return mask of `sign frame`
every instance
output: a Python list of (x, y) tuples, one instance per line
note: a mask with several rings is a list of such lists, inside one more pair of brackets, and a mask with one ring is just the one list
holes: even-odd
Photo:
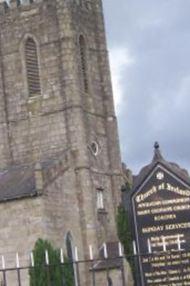
[[(141, 182), (134, 187), (131, 191), (126, 193), (126, 206), (131, 224), (132, 237), (136, 244), (137, 254), (135, 261), (135, 266), (137, 269), (136, 273), (138, 273), (141, 275), (136, 275), (135, 279), (136, 285), (147, 286), (143, 272), (143, 266), (141, 261), (141, 257), (144, 253), (141, 253), (141, 249), (140, 245), (138, 229), (137, 224), (137, 217), (135, 203), (135, 198), (143, 189), (150, 180), (155, 173), (161, 170), (169, 176), (171, 177), (177, 182), (186, 188), (190, 191), (190, 183), (186, 180), (177, 174), (171, 169), (173, 168), (168, 168), (167, 164), (158, 161), (153, 164), (152, 164), (151, 168), (148, 168), (148, 172), (145, 174), (144, 179), (142, 176), (141, 181)], [(190, 214), (190, 209), (189, 212)]]

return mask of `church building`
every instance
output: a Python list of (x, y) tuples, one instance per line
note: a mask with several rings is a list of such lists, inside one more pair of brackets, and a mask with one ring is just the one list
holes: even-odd
[[(102, 0), (11, 0), (0, 2), (0, 230), (0, 252), (8, 255), (11, 267), (12, 255), (18, 252), (23, 263), (27, 262), (28, 256), (38, 238), (48, 239), (57, 247), (63, 247), (66, 252), (66, 241), (78, 247), (80, 259), (89, 259), (88, 245), (92, 245), (96, 255), (104, 242), (108, 243), (117, 241), (115, 218), (120, 198), (120, 189), (123, 181), (118, 136), (117, 123), (114, 108), (104, 24)], [(82, 285), (87, 286), (91, 285), (87, 273)]]

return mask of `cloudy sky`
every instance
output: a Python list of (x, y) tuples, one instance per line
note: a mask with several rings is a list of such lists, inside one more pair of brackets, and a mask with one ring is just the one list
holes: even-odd
[(103, 0), (104, 4), (106, 25), (110, 56), (115, 100), (118, 119), (122, 155), (123, 161), (136, 173), (144, 165), (150, 162), (152, 158), (152, 148), (155, 141), (159, 141), (164, 157), (170, 161), (174, 161), (182, 166), (190, 169), (190, 134), (189, 130), (190, 118), (190, 16), (190, 0)]

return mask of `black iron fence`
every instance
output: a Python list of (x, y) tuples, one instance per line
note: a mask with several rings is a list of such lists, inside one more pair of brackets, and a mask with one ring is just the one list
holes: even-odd
[[(57, 264), (44, 263), (44, 265), (34, 265), (26, 266), (22, 267), (18, 265), (14, 267), (10, 268), (4, 267), (0, 269), (0, 286), (26, 286), (30, 285), (35, 286), (39, 286), (43, 285), (50, 286), (115, 286), (114, 279), (117, 280), (117, 285), (122, 286), (128, 285), (127, 281), (125, 265), (125, 257), (113, 257), (111, 258), (107, 258), (88, 260), (81, 260), (69, 262), (65, 262)], [(62, 278), (61, 283), (53, 280), (51, 273), (58, 270), (62, 270)], [(68, 280), (68, 272), (64, 269), (72, 269), (72, 279)], [(31, 275), (33, 276), (33, 280), (32, 284), (30, 284)], [(40, 271), (44, 273), (40, 278)], [(42, 282), (39, 282), (38, 279), (41, 279)]]
[(133, 274), (134, 286), (185, 286), (190, 285), (190, 248), (178, 250), (174, 249), (154, 252), (144, 253), (140, 253), (142, 254), (137, 253), (134, 255), (126, 257), (131, 267)]
[[(190, 250), (182, 250), (180, 251), (166, 251), (132, 255), (126, 257), (122, 255), (115, 257), (111, 257), (105, 256), (100, 259), (96, 259), (92, 258), (88, 260), (80, 260), (76, 259), (73, 261), (62, 261), (58, 264), (50, 264), (47, 256), (43, 265), (38, 265), (37, 262), (32, 261), (31, 266), (20, 267), (18, 259), (16, 259), (16, 266), (11, 268), (6, 267), (3, 259), (0, 269), (0, 286), (50, 286), (129, 286), (133, 285), (138, 286), (150, 286), (154, 285), (171, 286), (175, 285), (182, 286), (190, 285)], [(61, 282), (56, 282), (56, 277), (51, 274), (55, 272), (61, 274)], [(32, 284), (28, 283), (33, 276)], [(133, 272), (133, 278), (132, 276), (130, 268)], [(43, 272), (43, 276), (39, 274)], [(71, 275), (72, 279), (68, 279)], [(130, 262), (127, 265), (126, 261)], [(134, 284), (132, 282), (134, 279)]]

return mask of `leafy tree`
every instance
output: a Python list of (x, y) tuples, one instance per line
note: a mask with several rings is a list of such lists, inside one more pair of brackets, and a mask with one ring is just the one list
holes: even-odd
[(117, 219), (117, 230), (119, 239), (121, 242), (124, 248), (124, 252), (126, 256), (130, 256), (133, 255), (132, 240), (132, 236), (130, 230), (130, 226), (127, 212), (123, 206), (121, 204), (118, 208)]
[[(29, 273), (30, 279), (30, 286), (64, 286), (62, 285), (69, 286), (74, 286), (74, 281), (73, 268), (72, 264), (68, 262), (68, 258), (65, 257), (64, 264), (65, 265), (61, 265), (60, 261), (60, 257), (59, 250), (53, 248), (53, 247), (50, 242), (46, 240), (38, 239), (35, 244), (33, 252), (35, 267), (30, 269)], [(49, 265), (46, 265), (45, 260), (45, 253), (46, 249), (48, 251), (49, 263)]]
[[(125, 256), (131, 267), (133, 274), (134, 276), (135, 267), (135, 263), (133, 253), (133, 242), (131, 230), (130, 221), (129, 216), (127, 211), (122, 204), (118, 207), (117, 218), (116, 216), (117, 227), (117, 231), (119, 239), (123, 246), (124, 250)], [(126, 191), (127, 192), (131, 190), (131, 187), (129, 183), (125, 183), (127, 184), (122, 188), (122, 192)]]

